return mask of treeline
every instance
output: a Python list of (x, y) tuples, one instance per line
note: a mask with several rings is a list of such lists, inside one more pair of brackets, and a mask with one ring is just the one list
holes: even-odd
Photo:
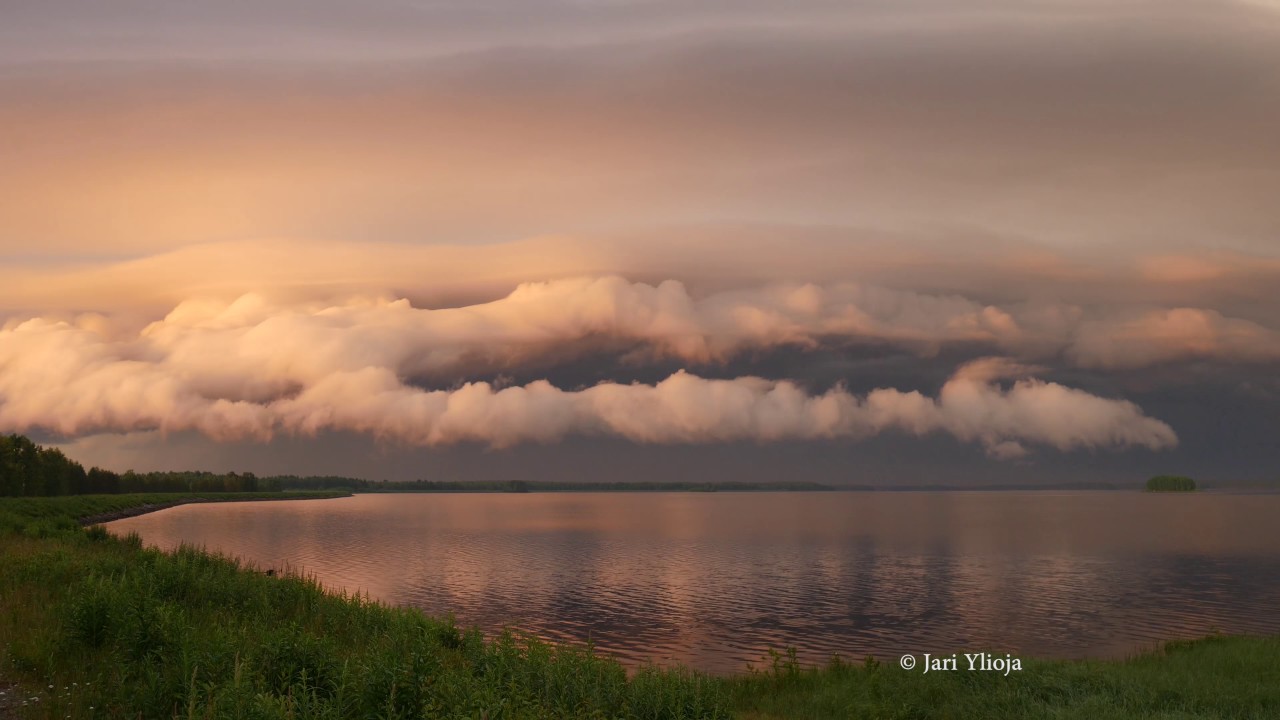
[(218, 473), (198, 471), (140, 473), (132, 471), (121, 473), (94, 467), (87, 470), (79, 463), (68, 458), (59, 449), (42, 447), (23, 435), (0, 436), (0, 496), (52, 496), (94, 494), (195, 492), (200, 493), (235, 492), (269, 492), (285, 490), (284, 478), (272, 477), (261, 478), (252, 473)]
[(340, 476), (304, 476), (288, 475), (259, 477), (252, 473), (216, 473), (204, 471), (127, 472), (121, 473), (94, 467), (87, 470), (79, 463), (68, 458), (58, 449), (39, 446), (24, 435), (0, 436), (0, 496), (53, 496), (93, 494), (261, 492), (313, 490), (343, 490), (368, 493), (504, 493), (547, 492), (746, 492), (835, 490), (832, 486), (802, 482), (753, 483), (733, 482), (579, 482), (557, 481), (373, 481)]
[(372, 481), (341, 477), (310, 477), (302, 478), (286, 476), (278, 479), (284, 490), (321, 490), (342, 489), (365, 493), (496, 493), (555, 492), (751, 492), (774, 491), (812, 491), (835, 490), (831, 486), (814, 483), (747, 483), (735, 482), (713, 483), (671, 482), (579, 482), (557, 481)]
[[(0, 436), (0, 496), (36, 496), (59, 495), (88, 492), (89, 475), (81, 465), (69, 459), (58, 449), (40, 447), (24, 436)], [(102, 480), (100, 472), (94, 473), (94, 481)]]

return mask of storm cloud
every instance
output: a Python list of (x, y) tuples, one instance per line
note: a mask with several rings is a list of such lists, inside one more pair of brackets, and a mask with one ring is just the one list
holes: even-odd
[[(476, 441), (500, 447), (526, 442), (554, 442), (572, 434), (616, 436), (643, 443), (685, 443), (870, 437), (891, 430), (920, 435), (944, 431), (964, 441), (980, 441), (994, 457), (1020, 457), (1026, 453), (1023, 442), (1061, 449), (1138, 446), (1159, 450), (1177, 444), (1173, 430), (1125, 401), (1104, 399), (1052, 383), (1021, 379), (1004, 391), (994, 381), (1028, 373), (1029, 369), (995, 358), (962, 366), (934, 400), (915, 392), (881, 389), (859, 398), (838, 387), (815, 397), (791, 382), (749, 377), (711, 381), (680, 372), (655, 385), (603, 383), (579, 390), (563, 391), (544, 381), (502, 389), (481, 381), (446, 390), (427, 390), (406, 385), (397, 370), (378, 363), (377, 355), (387, 351), (388, 342), (334, 342), (312, 337), (302, 344), (270, 323), (247, 345), (256, 353), (239, 365), (221, 362), (237, 353), (216, 340), (217, 354), (196, 348), (167, 349), (164, 328), (149, 327), (137, 341), (105, 342), (92, 329), (32, 320), (6, 330), (0, 345), (0, 427), (13, 430), (47, 429), (70, 435), (100, 432), (197, 430), (217, 439), (270, 439), (277, 432), (314, 434), (320, 431), (347, 430), (420, 446)], [(194, 325), (212, 330), (256, 310), (250, 303)]]
[(1245, 0), (798, 2), (371, 2), (367, 3), (221, 2), (8, 2), (0, 47), (0, 431), (35, 431), (87, 447), (125, 437), (115, 464), (146, 455), (129, 437), (213, 437), (239, 458), (322, 434), (353, 434), (407, 447), (488, 446), (514, 454), (624, 440), (675, 459), (687, 445), (868, 445), (903, 437), (935, 451), (949, 441), (978, 447), (988, 458), (1026, 462), (1039, 450), (1135, 449), (1210, 463), (1215, 454), (1274, 463), (1280, 353), (1280, 212), (1280, 5)]

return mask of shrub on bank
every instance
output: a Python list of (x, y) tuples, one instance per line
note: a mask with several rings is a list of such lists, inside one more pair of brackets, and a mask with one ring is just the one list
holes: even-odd
[(621, 664), (581, 647), (556, 645), (512, 631), (491, 639), (411, 609), (389, 607), (363, 598), (328, 593), (314, 578), (290, 575), (272, 577), (230, 559), (185, 546), (173, 552), (139, 548), (138, 542), (75, 529), (52, 539), (11, 535), (0, 550), (0, 642), (7, 650), (0, 673), (36, 677), (59, 688), (78, 688), (83, 701), (53, 695), (43, 700), (50, 717), (351, 718), (729, 718), (725, 691), (715, 679), (687, 670), (645, 669), (631, 678)]
[[(836, 659), (820, 669), (800, 666), (793, 651), (775, 654), (763, 670), (733, 677), (713, 677), (684, 668), (643, 667), (632, 672), (586, 647), (555, 645), (511, 631), (492, 639), (409, 608), (392, 608), (364, 597), (328, 594), (314, 579), (295, 575), (270, 576), (235, 561), (186, 546), (170, 553), (144, 549), (137, 534), (123, 538), (57, 521), (58, 498), (17, 511), (0, 498), (0, 514), (23, 521), (0, 537), (0, 680), (24, 684), (27, 717), (54, 720), (98, 718), (484, 718), (491, 720), (546, 718), (689, 720), (700, 718), (917, 718), (921, 720), (987, 720), (991, 718), (1082, 718), (1114, 720), (1137, 718), (1275, 718), (1280, 701), (1280, 638), (1217, 638), (1175, 644), (1122, 661), (1028, 661), (1026, 670), (1016, 674), (906, 671), (893, 658), (853, 664)], [(41, 538), (21, 532), (31, 517), (46, 519), (56, 534)]]
[(1190, 492), (1196, 490), (1196, 484), (1194, 480), (1188, 477), (1171, 475), (1159, 475), (1151, 478), (1147, 481), (1146, 490), (1150, 492)]

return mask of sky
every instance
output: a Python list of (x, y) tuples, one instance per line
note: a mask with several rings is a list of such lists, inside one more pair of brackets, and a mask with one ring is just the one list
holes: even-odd
[(1222, 481), (1276, 480), (1280, 454), (1280, 3), (1257, 0), (802, 0), (785, 4), (740, 0), (372, 0), (365, 2), (0, 0), (0, 432), (27, 433), (85, 463), (121, 470), (200, 469), (437, 480), (794, 480), (867, 485), (1137, 482), (1163, 471)]

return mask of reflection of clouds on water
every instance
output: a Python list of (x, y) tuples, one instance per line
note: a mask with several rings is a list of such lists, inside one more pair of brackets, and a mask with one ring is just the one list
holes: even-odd
[(246, 558), (262, 567), (288, 565), (314, 573), (326, 584), (442, 615), (455, 613), (460, 623), (495, 630), (510, 624), (557, 641), (588, 641), (628, 662), (681, 661), (715, 671), (737, 671), (774, 649), (794, 644), (805, 661), (822, 662), (833, 653), (853, 657), (991, 649), (1033, 656), (1097, 656), (1121, 654), (1167, 639), (1211, 632), (1280, 632), (1273, 610), (1280, 598), (1280, 550), (1267, 532), (1266, 519), (1280, 509), (1280, 495), (1164, 498), (1132, 493), (818, 493), (814, 494), (667, 494), (367, 495), (343, 500), (188, 506), (118, 522), (117, 531), (138, 530), (148, 543), (168, 548), (184, 540)]

